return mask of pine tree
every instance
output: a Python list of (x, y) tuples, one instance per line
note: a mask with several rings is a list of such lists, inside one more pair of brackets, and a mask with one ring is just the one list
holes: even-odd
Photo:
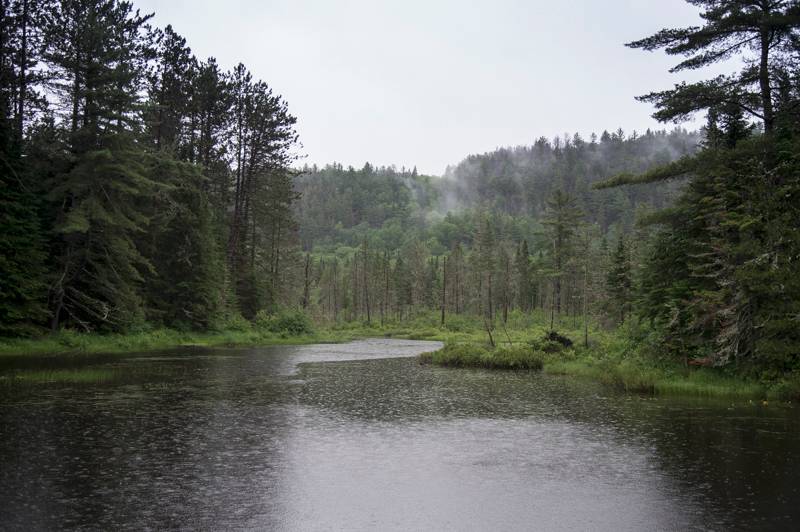
[(532, 276), (532, 268), (529, 250), (527, 240), (523, 240), (516, 250), (514, 261), (515, 273), (516, 303), (518, 308), (525, 312), (529, 312), (532, 308), (535, 297), (535, 287)]
[(37, 34), (33, 22), (47, 2), (37, 4), (28, 0), (0, 3), (0, 335), (31, 334), (46, 316), (46, 280), (44, 241), (38, 209), (37, 188), (28, 167), (23, 162), (22, 156), (25, 151), (23, 132), (34, 95), (31, 85), (32, 69), (37, 63), (34, 44)]
[[(295, 251), (291, 249), (296, 240), (296, 225), (291, 207), (298, 197), (292, 186), (293, 173), (287, 168), (294, 159), (291, 149), (298, 139), (294, 127), (296, 120), (289, 112), (285, 101), (262, 82), (253, 82), (251, 75), (241, 63), (235, 69), (231, 79), (233, 127), (229, 146), (234, 158), (233, 206), (228, 227), (227, 260), (229, 272), (239, 298), (251, 298), (260, 292), (264, 294), (263, 304), (273, 309), (282, 298), (281, 293), (288, 278), (285, 274)], [(268, 267), (263, 270), (257, 267), (256, 258), (263, 249), (268, 257)], [(252, 305), (244, 315), (252, 315), (259, 309)]]
[(156, 35), (157, 42), (155, 67), (148, 73), (148, 107), (145, 119), (148, 127), (148, 132), (156, 149), (169, 151), (179, 156), (186, 151), (181, 149), (189, 143), (185, 132), (189, 123), (190, 107), (192, 103), (192, 87), (197, 71), (197, 63), (183, 37), (174, 32), (173, 27), (169, 25), (162, 31), (158, 31)]
[(60, 210), (55, 223), (56, 240), (52, 246), (56, 270), (51, 292), (53, 312), (52, 328), (57, 329), (64, 318), (84, 329), (124, 329), (142, 318), (141, 300), (138, 290), (142, 270), (151, 268), (134, 244), (134, 236), (145, 229), (148, 220), (138, 207), (141, 199), (155, 192), (155, 183), (151, 180), (132, 135), (137, 126), (134, 113), (144, 78), (144, 66), (151, 53), (146, 24), (149, 18), (134, 13), (130, 3), (99, 0), (63, 0), (46, 20), (46, 60), (57, 81), (52, 84), (68, 104), (70, 132), (66, 147), (71, 154), (69, 168), (55, 177), (48, 199)]
[(697, 111), (716, 106), (731, 104), (763, 121), (765, 133), (771, 132), (775, 124), (775, 103), (774, 99), (775, 75), (782, 61), (792, 53), (800, 26), (800, 5), (793, 1), (733, 0), (686, 0), (701, 9), (704, 26), (662, 30), (651, 37), (629, 43), (629, 47), (651, 51), (664, 48), (669, 55), (681, 55), (687, 58), (670, 70), (674, 72), (703, 68), (750, 50), (755, 52), (756, 58), (752, 65), (747, 65), (739, 75), (717, 77), (711, 80), (678, 85), (672, 90), (651, 93), (638, 99), (654, 103), (657, 110), (654, 116), (661, 121), (682, 120)]
[(175, 160), (171, 155), (161, 152), (147, 158), (149, 178), (160, 185), (147, 212), (149, 218), (148, 231), (137, 235), (136, 240), (137, 247), (152, 267), (145, 270), (143, 287), (144, 301), (148, 321), (171, 327), (201, 330), (208, 329), (222, 310), (221, 306), (224, 276), (222, 254), (218, 249), (210, 204), (202, 188), (204, 180), (199, 167)]
[(579, 224), (583, 217), (583, 213), (575, 205), (575, 198), (559, 189), (548, 199), (546, 215), (542, 222), (547, 229), (548, 236), (552, 246), (551, 263), (553, 282), (551, 309), (551, 331), (554, 326), (554, 316), (561, 313), (562, 300), (562, 280), (565, 274), (567, 263), (571, 255), (573, 241)]
[(493, 299), (493, 281), (495, 277), (495, 262), (496, 246), (494, 228), (491, 221), (487, 215), (482, 215), (475, 239), (475, 249), (474, 253), (476, 270), (479, 277), (478, 292), (479, 307), (486, 318), (491, 322), (494, 316)]
[(617, 246), (611, 258), (609, 271), (607, 277), (606, 284), (607, 292), (609, 295), (609, 305), (611, 309), (615, 309), (618, 313), (618, 318), (620, 323), (624, 322), (631, 309), (632, 293), (632, 268), (630, 254), (624, 238), (621, 235), (618, 239)]

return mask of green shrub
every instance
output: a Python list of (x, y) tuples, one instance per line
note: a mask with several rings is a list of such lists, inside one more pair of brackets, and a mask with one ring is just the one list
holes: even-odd
[(431, 353), (427, 353), (420, 356), (420, 362), (450, 367), (471, 367), (476, 368), (501, 369), (540, 370), (543, 366), (543, 353), (523, 345), (498, 347), (494, 348), (474, 343), (449, 343), (439, 350)]
[(255, 318), (255, 327), (261, 330), (287, 335), (296, 336), (313, 333), (313, 328), (311, 322), (308, 316), (300, 310), (287, 309), (283, 309), (274, 314), (271, 314), (264, 311), (259, 311)]
[(213, 324), (212, 329), (218, 331), (227, 331), (248, 332), (252, 330), (252, 326), (250, 322), (243, 317), (238, 313), (230, 313), (219, 317)]

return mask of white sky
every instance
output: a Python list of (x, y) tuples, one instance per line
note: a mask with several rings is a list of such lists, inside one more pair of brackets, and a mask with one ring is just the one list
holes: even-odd
[(172, 24), (201, 59), (213, 55), (226, 70), (240, 61), (286, 99), (296, 117), (307, 164), (335, 162), (361, 167), (367, 160), (378, 165), (417, 166), (421, 172), (439, 174), (466, 156), (503, 146), (533, 143), (536, 138), (578, 132), (586, 138), (592, 132), (621, 127), (627, 132), (660, 126), (650, 118), (651, 106), (635, 101), (633, 97), (656, 89), (670, 88), (676, 82), (706, 77), (708, 73), (668, 74), (679, 58), (624, 48), (623, 43), (649, 35), (661, 28), (700, 24), (696, 9), (679, 0), (134, 0), (142, 12), (156, 12), (156, 25)]

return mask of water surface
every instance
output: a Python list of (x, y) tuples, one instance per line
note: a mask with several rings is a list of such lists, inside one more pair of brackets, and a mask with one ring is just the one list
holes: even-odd
[(348, 344), (248, 349), (184, 350), (134, 355), (84, 358), (6, 359), (0, 374), (41, 367), (88, 366), (113, 370), (118, 377), (104, 384), (13, 386), (0, 387), (0, 528), (27, 530), (44, 528), (115, 529), (426, 530), (583, 530), (790, 529), (800, 518), (800, 461), (800, 417), (794, 408), (717, 401), (643, 397), (621, 394), (589, 382), (532, 373), (455, 370), (419, 366), (413, 355), (436, 348), (438, 343), (397, 340), (368, 340)]

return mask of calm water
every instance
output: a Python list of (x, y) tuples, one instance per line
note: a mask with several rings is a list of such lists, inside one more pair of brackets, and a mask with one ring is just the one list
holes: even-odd
[[(90, 365), (117, 371), (118, 380), (99, 385), (44, 385), (0, 388), (0, 529), (16, 530), (63, 528), (102, 529), (435, 530), (582, 530), (791, 529), (800, 526), (800, 415), (795, 408), (621, 395), (587, 382), (534, 374), (443, 369), (419, 366), (411, 356), (438, 347), (432, 342), (375, 340), (336, 345), (176, 352), (90, 359)], [(0, 373), (19, 370), (24, 362), (6, 360)], [(76, 363), (60, 358), (34, 364), (55, 366)]]

